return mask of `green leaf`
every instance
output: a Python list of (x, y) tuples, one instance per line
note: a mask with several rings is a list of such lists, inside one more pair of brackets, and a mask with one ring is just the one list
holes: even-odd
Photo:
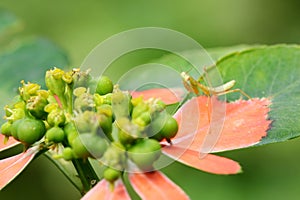
[[(300, 115), (300, 47), (295, 45), (278, 45), (276, 46), (262, 47), (254, 48), (232, 54), (221, 59), (216, 63), (222, 75), (224, 82), (232, 80), (236, 80), (235, 88), (240, 88), (252, 97), (266, 97), (271, 99), (272, 103), (270, 109), (269, 118), (273, 121), (267, 135), (260, 143), (261, 145), (270, 143), (283, 141), (297, 137), (300, 135), (300, 122), (299, 124)], [(240, 93), (234, 93), (227, 95), (227, 101), (235, 100), (240, 97)]]
[[(240, 88), (252, 97), (264, 97), (271, 98), (272, 102), (270, 109), (269, 118), (273, 121), (266, 137), (259, 143), (260, 145), (288, 140), (300, 136), (300, 124), (299, 122), (300, 116), (300, 48), (296, 45), (279, 45), (273, 46), (251, 45), (238, 45), (238, 46), (207, 49), (212, 60), (217, 60), (217, 66), (221, 74), (224, 83), (231, 80), (236, 80), (236, 84), (233, 88)], [(190, 63), (185, 59), (173, 54), (165, 56), (155, 61), (174, 68), (180, 72), (186, 71), (192, 67)], [(233, 101), (240, 98), (240, 93), (227, 94), (227, 101)], [(192, 51), (183, 52), (189, 59), (193, 59), (200, 52)], [(189, 74), (196, 78), (200, 75), (189, 71)], [(207, 58), (200, 58), (204, 66), (207, 62)], [(218, 81), (211, 80), (213, 83)]]
[[(0, 78), (1, 82), (0, 89), (0, 93), (1, 97), (0, 102), (0, 108), (3, 108), (17, 93), (18, 88), (21, 80), (29, 81), (33, 82), (37, 82), (44, 85), (44, 75), (46, 70), (54, 66), (64, 67), (68, 64), (68, 60), (64, 52), (59, 48), (51, 42), (45, 39), (39, 38), (33, 38), (26, 41), (22, 41), (16, 46), (14, 48), (0, 53)], [(3, 109), (1, 109), (1, 116), (5, 115)]]

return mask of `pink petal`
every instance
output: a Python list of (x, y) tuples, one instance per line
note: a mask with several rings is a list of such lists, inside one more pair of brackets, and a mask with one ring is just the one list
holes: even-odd
[(81, 200), (130, 200), (130, 196), (128, 194), (124, 185), (121, 180), (116, 181), (115, 184), (115, 185), (113, 192), (110, 187), (110, 183), (104, 179), (103, 179), (84, 196)]
[[(226, 103), (226, 114), (215, 117), (213, 123), (209, 123), (208, 116), (209, 116), (207, 104), (208, 100), (207, 97), (201, 96), (202, 97), (195, 98), (186, 103), (174, 116), (178, 122), (179, 126), (179, 131), (177, 136), (173, 139), (173, 143), (183, 148), (188, 148), (195, 151), (206, 149), (202, 146), (208, 134), (212, 132), (216, 132), (215, 141), (209, 151), (202, 151), (205, 152), (217, 152), (248, 147), (256, 144), (266, 135), (272, 120), (268, 120), (268, 114), (271, 101), (265, 98), (260, 99), (256, 98), (247, 101), (243, 100), (239, 100), (231, 103)], [(218, 102), (213, 104), (217, 106)]]
[(134, 173), (129, 175), (129, 178), (130, 182), (135, 190), (138, 194), (143, 200), (167, 200), (171, 199), (174, 200), (178, 199), (182, 200), (189, 199), (189, 198), (181, 188), (173, 183), (173, 182), (160, 172), (158, 171), (152, 171), (154, 172), (140, 173)]
[(15, 156), (0, 160), (0, 190), (1, 190), (10, 182), (19, 175), (32, 160), (38, 151), (34, 149), (28, 149), (27, 152), (22, 153)]
[(241, 172), (241, 168), (239, 164), (236, 162), (227, 158), (222, 157), (211, 154), (207, 154), (203, 157), (200, 158), (200, 155), (198, 151), (194, 151), (189, 149), (183, 149), (179, 147), (175, 147), (174, 145), (170, 146), (164, 146), (163, 149), (163, 153), (176, 160), (184, 164), (197, 169), (211, 173), (218, 174), (235, 174)]
[(5, 136), (1, 134), (0, 135), (0, 152), (13, 147), (21, 143), (17, 141), (13, 138), (11, 137), (10, 136), (8, 140), (4, 145), (4, 142)]
[(161, 99), (164, 103), (169, 104), (171, 104), (179, 102), (181, 100), (184, 93), (184, 92), (182, 89), (178, 88), (173, 89), (171, 88), (154, 88), (156, 89), (152, 89), (141, 91), (135, 91), (131, 92), (132, 97), (135, 98), (140, 97), (138, 96), (143, 96), (143, 97), (145, 100), (151, 98), (157, 98)]

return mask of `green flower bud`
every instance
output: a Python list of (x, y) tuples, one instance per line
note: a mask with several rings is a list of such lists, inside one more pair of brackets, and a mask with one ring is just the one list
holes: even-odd
[(76, 158), (87, 158), (91, 155), (90, 154), (86, 147), (81, 140), (81, 138), (85, 138), (86, 135), (91, 135), (87, 133), (86, 134), (82, 134), (82, 137), (79, 136), (79, 135), (73, 140), (71, 144), (74, 154)]
[(77, 114), (75, 118), (74, 117), (74, 122), (77, 129), (79, 133), (90, 132), (96, 133), (95, 132), (99, 126), (99, 118), (100, 118), (99, 114), (95, 113), (92, 111), (85, 111), (82, 113)]
[[(76, 97), (74, 101), (74, 107), (76, 110), (80, 110), (82, 111), (87, 110), (91, 110), (95, 105), (93, 95), (88, 92), (84, 93), (80, 94), (82, 95)], [(77, 90), (76, 92), (81, 92)]]
[(85, 72), (79, 70), (81, 69), (73, 69), (73, 73), (72, 77), (74, 82), (74, 86), (75, 88), (80, 87), (85, 87), (87, 88), (91, 80), (92, 79), (90, 74), (89, 73), (90, 70), (85, 71)]
[(140, 96), (139, 97), (131, 99), (131, 102), (134, 107), (141, 103), (143, 103), (143, 98), (144, 97)]
[(99, 121), (100, 127), (104, 134), (111, 140), (112, 140), (112, 135), (111, 137), (112, 129), (112, 116), (110, 116), (110, 117), (103, 114), (100, 114), (99, 117)]
[(25, 110), (22, 108), (16, 108), (12, 109), (9, 109), (10, 114), (11, 113), (9, 117), (4, 117), (8, 120), (10, 121), (8, 122), (13, 122), (23, 118), (25, 117)]
[(105, 95), (102, 95), (102, 96), (96, 93), (94, 95), (94, 100), (96, 107), (100, 106), (104, 104), (106, 104), (111, 105), (112, 103), (112, 93), (109, 93)]
[(10, 127), (11, 135), (11, 137), (12, 135), (14, 139), (19, 140), (18, 137), (18, 129), (19, 125), (22, 121), (21, 118), (20, 120), (14, 121), (12, 124), (11, 129)]
[(146, 131), (148, 136), (159, 141), (165, 139), (168, 141), (170, 141), (170, 139), (176, 136), (178, 129), (178, 125), (176, 120), (170, 115), (165, 112), (166, 113), (160, 113), (160, 115), (156, 118), (151, 123), (149, 127)]
[(112, 124), (113, 120), (112, 115), (113, 115), (112, 108), (111, 106), (107, 104), (103, 104), (103, 105), (97, 107), (97, 112), (99, 115), (99, 123), (102, 130), (107, 137), (111, 140), (113, 139), (111, 135), (112, 131)]
[(64, 130), (62, 128), (58, 127), (54, 126), (56, 127), (53, 127), (48, 130), (47, 131), (45, 136), (48, 141), (50, 142), (59, 143), (64, 141), (65, 135)]
[(134, 141), (140, 137), (141, 137), (141, 133), (138, 126), (132, 123), (131, 122), (128, 118), (122, 117), (124, 118), (117, 119), (116, 122), (115, 122), (118, 128), (118, 138), (121, 143), (126, 147), (129, 147)]
[(47, 114), (44, 110), (45, 107), (48, 103), (47, 99), (41, 96), (33, 96), (27, 101), (26, 108), (34, 117), (41, 119), (44, 119), (47, 115)]
[(63, 126), (66, 120), (66, 118), (63, 110), (59, 109), (56, 109), (52, 111), (48, 114), (47, 119), (47, 121), (50, 126)]
[(111, 168), (116, 169), (120, 171), (122, 171), (125, 169), (126, 165), (126, 152), (124, 147), (122, 144), (115, 142), (114, 142), (108, 147), (103, 156), (103, 159), (100, 161)]
[(17, 130), (17, 139), (23, 143), (27, 146), (28, 146), (38, 141), (45, 135), (46, 129), (44, 124), (43, 121), (29, 118), (23, 118), (25, 119), (21, 119), (18, 125)]
[(37, 95), (43, 97), (41, 98), (47, 99), (49, 96), (49, 91), (45, 90), (38, 90), (37, 93)]
[(72, 78), (73, 72), (71, 71), (67, 71), (69, 72), (65, 72), (62, 76), (62, 80), (68, 84), (71, 84), (73, 81), (73, 76)]
[(63, 95), (65, 91), (65, 88), (66, 84), (64, 80), (62, 78), (65, 72), (62, 70), (58, 68), (54, 68), (53, 70), (49, 70), (46, 72), (45, 81), (47, 88), (54, 94), (58, 95), (59, 97)]
[(112, 81), (106, 76), (101, 76), (98, 81), (96, 89), (96, 93), (101, 94), (99, 95), (104, 95), (112, 92), (113, 90), (113, 86), (114, 88)]
[(169, 115), (166, 120), (162, 128), (159, 133), (166, 139), (170, 142), (170, 139), (176, 136), (178, 129), (178, 124), (176, 120), (171, 116)]
[(132, 122), (142, 127), (144, 127), (148, 125), (151, 121), (151, 114), (149, 112), (146, 112), (142, 113), (139, 117), (135, 118), (133, 118)]
[(93, 157), (96, 158), (101, 158), (106, 150), (108, 145), (107, 144), (107, 143), (103, 138), (99, 137), (96, 135), (88, 133), (83, 133), (76, 137), (71, 144), (71, 146), (76, 157), (81, 158)]
[(6, 136), (11, 136), (11, 131), (12, 123), (9, 122), (5, 122), (1, 127), (1, 133)]
[(121, 171), (120, 171), (109, 167), (105, 169), (103, 175), (104, 179), (105, 179), (111, 183), (114, 183), (119, 177), (120, 179), (121, 173), (122, 175)]
[(74, 90), (73, 92), (74, 96), (78, 97), (84, 94), (85, 92), (86, 94), (87, 89), (84, 87), (79, 87), (75, 89)]
[(108, 117), (112, 117), (113, 115), (112, 106), (107, 104), (103, 104), (103, 105), (97, 107), (97, 113), (102, 114), (103, 114)]
[(112, 101), (112, 107), (115, 118), (127, 117), (130, 115), (131, 109), (130, 111), (131, 103), (131, 95), (127, 92), (123, 92), (119, 90), (116, 90), (116, 92), (112, 93), (111, 99)]
[(152, 171), (153, 169), (153, 163), (160, 157), (161, 153), (161, 146), (159, 142), (153, 139), (144, 139), (139, 141), (128, 150), (128, 155), (131, 160), (142, 170), (147, 171)]
[(44, 107), (44, 111), (48, 113), (49, 113), (55, 110), (59, 109), (59, 107), (58, 103), (54, 102), (48, 104)]
[(149, 111), (150, 107), (149, 109), (149, 105), (148, 105), (144, 102), (142, 102), (137, 105), (133, 107), (132, 113), (132, 117), (133, 119), (137, 118), (144, 113)]
[(153, 98), (149, 99), (147, 103), (149, 104), (151, 114), (152, 113), (159, 112), (163, 111), (166, 107), (166, 104), (160, 100), (158, 99)]
[(75, 138), (79, 135), (75, 126), (74, 123), (71, 122), (67, 123), (64, 127), (64, 131), (67, 137), (68, 143), (71, 144)]
[(19, 91), (20, 95), (24, 101), (26, 101), (32, 96), (36, 96), (38, 91), (39, 90), (41, 86), (40, 85), (28, 82), (26, 85), (24, 80), (21, 81), (22, 87), (19, 87)]
[(66, 161), (69, 161), (75, 158), (75, 156), (72, 148), (68, 147), (67, 147), (63, 149), (62, 156)]

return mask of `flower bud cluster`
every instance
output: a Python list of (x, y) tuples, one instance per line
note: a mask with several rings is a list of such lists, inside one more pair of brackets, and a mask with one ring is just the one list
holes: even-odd
[(92, 79), (88, 72), (82, 72), (78, 69), (67, 71), (57, 68), (46, 71), (45, 79), (47, 90), (42, 90), (40, 85), (23, 81), (18, 95), (13, 102), (5, 107), (7, 122), (2, 125), (1, 131), (7, 138), (11, 136), (23, 143), (26, 148), (36, 143), (45, 145), (50, 150), (59, 146), (63, 146), (62, 152), (55, 157), (67, 160), (94, 158), (107, 166), (103, 174), (104, 178), (112, 183), (122, 175), (123, 171), (133, 164), (143, 171), (154, 170), (153, 164), (161, 156), (161, 148), (160, 141), (165, 140), (169, 142), (176, 135), (178, 128), (176, 120), (166, 112), (166, 105), (158, 99), (151, 98), (145, 101), (142, 97), (134, 98), (126, 91), (121, 91), (117, 85), (113, 85), (112, 81), (104, 75), (97, 79)]

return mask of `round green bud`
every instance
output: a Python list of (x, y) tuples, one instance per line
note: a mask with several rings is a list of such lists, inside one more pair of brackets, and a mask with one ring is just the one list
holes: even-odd
[(74, 153), (72, 148), (71, 147), (67, 147), (63, 149), (62, 156), (66, 161), (70, 161), (70, 160), (74, 159)]
[(11, 135), (17, 140), (18, 140), (18, 133), (17, 135), (18, 131), (17, 133), (19, 125), (22, 121), (21, 118), (20, 120), (14, 121), (12, 124), (10, 131), (11, 131)]
[(86, 148), (86, 147), (83, 143), (81, 139), (82, 138), (85, 138), (85, 135), (90, 135), (88, 134), (81, 134), (81, 137), (79, 135), (73, 140), (71, 144), (74, 154), (77, 158), (86, 158), (90, 156), (90, 154)]
[(101, 76), (98, 81), (96, 89), (96, 92), (101, 95), (104, 95), (112, 92), (113, 90), (113, 86), (114, 88), (112, 81), (106, 76)]
[(53, 127), (48, 130), (47, 129), (46, 136), (47, 140), (50, 142), (58, 143), (63, 142), (64, 138), (65, 138), (65, 134), (63, 129), (59, 127), (55, 127), (57, 126)]
[(78, 135), (77, 129), (76, 128), (74, 124), (75, 123), (70, 122), (68, 123), (64, 126), (64, 131), (67, 137), (68, 142), (70, 145), (73, 141)]
[(9, 122), (5, 122), (1, 127), (1, 133), (6, 136), (11, 136), (11, 131), (12, 123)]
[(88, 133), (83, 133), (76, 137), (71, 144), (74, 154), (79, 158), (86, 158), (88, 157), (101, 158), (107, 148), (107, 142), (102, 138), (92, 134)]
[(108, 181), (112, 183), (116, 181), (121, 175), (121, 171), (115, 169), (108, 167), (110, 168), (106, 168), (103, 174), (103, 177)]
[(18, 140), (27, 145), (30, 145), (40, 140), (45, 134), (46, 130), (45, 125), (43, 122), (44, 121), (29, 118), (26, 118), (22, 119), (17, 128), (17, 132)]
[(153, 163), (160, 157), (161, 153), (161, 146), (159, 142), (153, 139), (144, 139), (139, 141), (128, 150), (128, 155), (131, 160), (141, 169), (145, 171), (148, 171), (153, 170)]
[(160, 131), (160, 134), (165, 138), (168, 140), (176, 136), (178, 129), (178, 124), (176, 120), (171, 116), (169, 115), (166, 120), (165, 123)]

